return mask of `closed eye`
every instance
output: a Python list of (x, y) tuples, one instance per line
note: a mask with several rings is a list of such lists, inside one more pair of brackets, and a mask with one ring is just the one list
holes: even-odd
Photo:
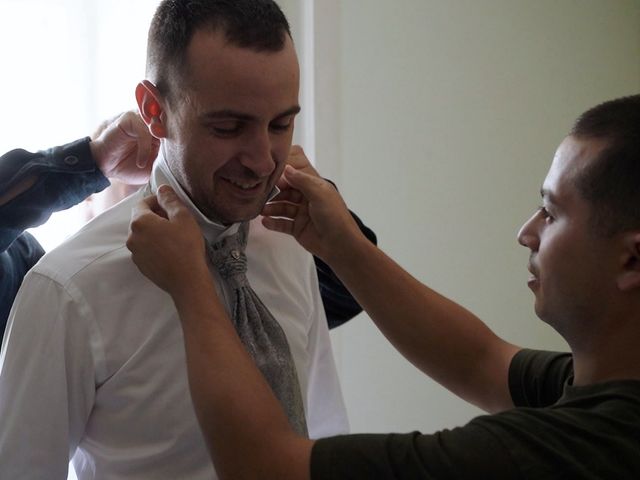
[(238, 134), (242, 129), (242, 122), (234, 120), (232, 121), (217, 122), (208, 126), (208, 129), (214, 134), (220, 136), (232, 136)]
[(293, 120), (294, 119), (290, 118), (286, 120), (279, 120), (278, 122), (274, 122), (269, 125), (269, 127), (272, 131), (279, 132), (284, 132), (289, 131), (293, 124)]
[(547, 220), (548, 221), (552, 221), (554, 218), (549, 212), (546, 207), (541, 205), (541, 206), (538, 207), (538, 211), (543, 219)]

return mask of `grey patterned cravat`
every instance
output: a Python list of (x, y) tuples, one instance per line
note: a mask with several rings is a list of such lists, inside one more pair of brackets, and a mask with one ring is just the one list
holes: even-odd
[(231, 287), (233, 293), (232, 318), (238, 335), (282, 405), (292, 426), (297, 433), (307, 436), (307, 430), (304, 409), (300, 387), (294, 363), (284, 331), (251, 287), (246, 276), (247, 264), (245, 249), (250, 224), (244, 221), (236, 234), (229, 236), (218, 242), (208, 245), (208, 255), (224, 281)]

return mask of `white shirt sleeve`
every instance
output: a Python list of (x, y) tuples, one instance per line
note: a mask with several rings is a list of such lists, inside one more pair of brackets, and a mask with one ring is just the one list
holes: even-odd
[(94, 401), (96, 381), (96, 363), (91, 348), (99, 344), (91, 313), (72, 284), (64, 287), (47, 277), (33, 271), (26, 276), (14, 303), (0, 354), (0, 463), (3, 479), (33, 479), (62, 480), (67, 478), (68, 464), (82, 436)]
[(310, 361), (306, 403), (307, 407), (307, 417), (309, 436), (313, 439), (348, 433), (349, 429), (349, 424), (334, 360), (326, 317), (319, 290), (316, 271), (312, 268), (311, 275), (313, 306), (312, 317), (310, 321), (310, 330), (308, 334), (308, 352)]

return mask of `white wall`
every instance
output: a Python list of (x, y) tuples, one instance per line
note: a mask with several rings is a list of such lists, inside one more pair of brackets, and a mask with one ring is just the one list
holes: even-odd
[[(101, 121), (125, 110), (136, 109), (134, 90), (138, 81), (144, 78), (147, 29), (158, 0), (0, 0), (0, 64), (3, 73), (0, 77), (0, 103), (2, 110), (0, 117), (0, 153), (18, 147), (34, 150), (51, 147), (89, 135)], [(32, 231), (46, 249), (52, 249), (85, 222), (83, 208), (77, 207), (52, 215), (52, 221)]]
[[(526, 287), (528, 252), (515, 242), (517, 229), (539, 203), (539, 188), (556, 147), (578, 113), (603, 100), (639, 91), (640, 83), (640, 2), (632, 0), (345, 0), (337, 4), (330, 26), (337, 26), (339, 65), (337, 69), (337, 138), (340, 160), (330, 159), (328, 165), (350, 205), (378, 232), (381, 247), (421, 280), (473, 310), (500, 335), (518, 344), (546, 348), (566, 348), (560, 338), (532, 314), (532, 295)], [(419, 374), (386, 343), (364, 314), (333, 334), (353, 431), (383, 431), (432, 430), (463, 423), (478, 412)]]

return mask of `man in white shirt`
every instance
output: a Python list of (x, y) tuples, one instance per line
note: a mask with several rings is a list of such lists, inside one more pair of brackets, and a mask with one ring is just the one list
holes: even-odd
[[(15, 479), (65, 479), (71, 457), (79, 479), (207, 479), (216, 478), (192, 406), (188, 388), (181, 328), (171, 298), (139, 273), (125, 246), (132, 207), (145, 194), (144, 190), (97, 217), (61, 247), (51, 252), (27, 275), (12, 310), (0, 357), (0, 477)], [(152, 134), (162, 142), (147, 193), (164, 183), (170, 184), (196, 215), (205, 238), (211, 242), (236, 232), (240, 222), (255, 218), (273, 192), (287, 159), (298, 102), (298, 64), (285, 17), (272, 0), (163, 1), (156, 12), (149, 34), (147, 77), (135, 90), (140, 111)], [(347, 422), (331, 350), (313, 259), (287, 236), (267, 231), (258, 220), (252, 220), (246, 250), (249, 282), (284, 330), (298, 375), (309, 433), (313, 438), (346, 432)], [(230, 309), (230, 291), (222, 286), (221, 295)]]

